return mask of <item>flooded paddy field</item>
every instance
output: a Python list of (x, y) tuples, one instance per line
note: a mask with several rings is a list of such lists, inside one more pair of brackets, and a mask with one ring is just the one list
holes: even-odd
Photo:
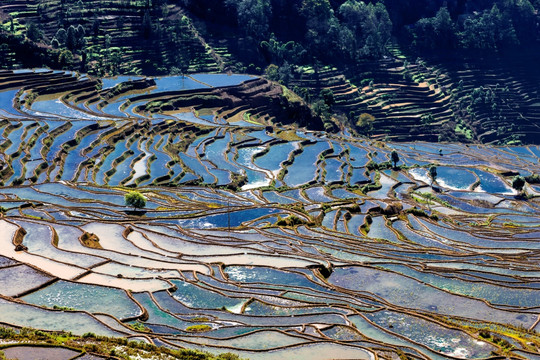
[[(104, 80), (96, 91), (97, 80), (88, 79), (47, 87), (49, 72), (27, 73), (32, 85), (10, 79), (10, 72), (1, 73), (0, 169), (0, 323), (6, 327), (136, 338), (167, 348), (203, 350), (215, 354), (231, 352), (248, 359), (308, 358), (313, 359), (398, 359), (483, 359), (497, 356), (538, 359), (540, 342), (540, 215), (538, 187), (531, 180), (520, 192), (512, 187), (513, 176), (539, 174), (539, 146), (499, 147), (419, 143), (385, 143), (271, 125), (263, 119), (242, 115), (242, 122), (229, 113), (254, 114), (254, 109), (220, 109), (196, 103), (180, 112), (144, 112), (139, 104), (170, 96), (172, 91), (208, 91), (213, 88), (243, 86), (257, 80), (246, 76), (202, 75), (156, 79), (124, 78)], [(123, 197), (134, 188), (146, 198), (146, 206), (140, 210), (127, 206)], [(62, 348), (48, 348), (55, 358), (72, 358), (79, 355)], [(13, 347), (4, 350), (8, 358), (22, 356), (28, 349)], [(401, 160), (393, 167), (390, 154), (395, 148)], [(437, 168), (437, 177), (429, 177), (431, 165)]]

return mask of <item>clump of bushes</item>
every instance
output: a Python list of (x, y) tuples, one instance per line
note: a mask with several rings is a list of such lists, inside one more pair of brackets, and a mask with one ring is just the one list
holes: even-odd
[(526, 176), (525, 179), (527, 183), (532, 184), (536, 184), (540, 183), (540, 175), (536, 174), (531, 174), (533, 175)]
[(381, 189), (382, 187), (382, 185), (381, 184), (377, 182), (378, 183), (370, 183), (365, 185), (360, 188), (361, 192), (365, 194), (371, 191), (375, 191)]
[(152, 332), (152, 330), (148, 328), (142, 323), (140, 321), (137, 321), (128, 325), (133, 329), (137, 331), (144, 332)]
[(276, 223), (277, 226), (289, 227), (293, 227), (299, 225), (306, 224), (308, 223), (304, 220), (295, 215), (291, 215), (284, 219), (279, 218), (277, 222)]
[(439, 218), (437, 214), (430, 214), (432, 215), (427, 214), (424, 210), (416, 208), (411, 208), (406, 210), (406, 213), (415, 215), (415, 216), (419, 217), (423, 217), (431, 219), (438, 222)]

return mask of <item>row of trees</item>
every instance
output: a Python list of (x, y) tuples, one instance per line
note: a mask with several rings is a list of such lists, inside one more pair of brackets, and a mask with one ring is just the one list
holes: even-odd
[[(369, 3), (357, 0), (348, 0), (336, 6), (335, 1), (321, 0), (226, 0), (224, 4), (217, 4), (212, 0), (201, 1), (187, 0), (187, 5), (198, 15), (209, 20), (213, 19), (222, 25), (236, 26), (246, 38), (251, 40), (255, 46), (260, 46), (266, 59), (279, 63), (285, 62), (294, 63), (318, 60), (333, 62), (339, 60), (354, 61), (360, 58), (377, 58), (381, 56), (391, 35), (392, 23), (383, 2)], [(227, 12), (220, 19), (217, 15), (218, 12)]]
[(456, 48), (479, 49), (495, 49), (535, 42), (538, 36), (538, 29), (536, 10), (529, 0), (505, 0), (488, 8), (476, 13), (462, 15), (454, 20), (447, 7), (442, 7), (434, 17), (422, 18), (417, 22), (412, 30), (413, 42), (418, 48), (439, 49), (452, 49)]
[(335, 63), (339, 61), (353, 62), (363, 58), (378, 58), (384, 54), (385, 47), (392, 33), (399, 36), (405, 33), (411, 34), (408, 40), (418, 47), (431, 49), (454, 48), (493, 49), (507, 46), (522, 45), (536, 40), (538, 36), (538, 19), (536, 11), (540, 5), (540, 0), (390, 0), (380, 1), (334, 0), (227, 0), (222, 3), (215, 0), (185, 0), (186, 4), (199, 16), (220, 24), (238, 28), (246, 37), (261, 45), (261, 49), (267, 61), (279, 64), (285, 62), (293, 64), (309, 62), (314, 59)]
[(85, 31), (83, 26), (79, 24), (76, 28), (74, 25), (70, 25), (67, 31), (63, 28), (58, 29), (56, 33), (54, 38), (52, 39), (51, 44), (54, 48), (66, 48), (73, 52), (83, 49), (86, 43), (85, 36)]

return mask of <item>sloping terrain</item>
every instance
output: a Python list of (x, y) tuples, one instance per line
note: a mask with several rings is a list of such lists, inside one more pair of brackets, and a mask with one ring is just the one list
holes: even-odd
[[(58, 35), (58, 29), (64, 29), (66, 34), (70, 26), (83, 28), (83, 41), (67, 47), (76, 57), (73, 65), (79, 64), (84, 70), (99, 74), (110, 73), (133, 73), (137, 72), (156, 73), (175, 67), (180, 71), (207, 72), (223, 70), (223, 61), (206, 44), (182, 9), (177, 5), (170, 5), (163, 7), (148, 7), (145, 1), (128, 2), (117, 0), (104, 2), (100, 0), (69, 3), (59, 0), (49, 0), (43, 1), (34, 0), (30, 1), (9, 1), (0, 5), (0, 11), (13, 19), (13, 35), (29, 35), (30, 23), (39, 27), (39, 36), (34, 40), (49, 45)], [(5, 20), (4, 28), (8, 30), (11, 26), (11, 20)], [(80, 51), (83, 46), (85, 50), (83, 55)]]
[[(61, 69), (75, 69), (95, 75), (128, 74), (177, 74), (232, 71), (271, 75), (267, 70), (279, 63), (276, 79), (308, 102), (319, 115), (321, 94), (331, 92), (333, 101), (324, 117), (325, 130), (332, 132), (348, 127), (359, 135), (378, 140), (405, 141), (454, 141), (503, 145), (536, 144), (539, 138), (538, 86), (540, 77), (538, 66), (538, 43), (534, 41), (534, 31), (529, 31), (530, 46), (505, 49), (460, 49), (435, 51), (415, 48), (403, 40), (382, 42), (381, 54), (346, 60), (332, 41), (328, 40), (328, 49), (319, 54), (302, 35), (291, 29), (309, 27), (296, 3), (264, 2), (286, 16), (276, 22), (279, 37), (269, 34), (246, 34), (246, 25), (233, 8), (243, 1), (222, 2), (209, 0), (199, 2), (94, 0), (90, 1), (36, 0), (26, 1), (8, 0), (0, 4), (0, 66), (5, 68), (46, 66)], [(506, 2), (506, 14), (515, 6), (530, 11), (524, 2)], [(370, 115), (369, 124), (358, 124), (361, 116)], [(338, 10), (341, 0), (331, 4), (341, 20)], [(462, 16), (479, 17), (481, 12), (473, 11)], [(291, 20), (288, 16), (297, 16), (293, 24), (283, 23)], [(400, 30), (394, 28), (394, 35), (405, 36)], [(538, 19), (538, 11), (532, 11), (532, 19)], [(457, 4), (447, 4), (452, 10)], [(390, 9), (397, 4), (387, 4)], [(321, 35), (320, 42), (327, 39)]]
[[(539, 174), (539, 146), (492, 147), (480, 145), (374, 142), (355, 138), (345, 131), (337, 135), (256, 123), (272, 116), (271, 109), (241, 98), (247, 93), (264, 94), (274, 89), (263, 80), (243, 76), (197, 74), (187, 77), (98, 79), (59, 72), (41, 70), (0, 73), (2, 172), (0, 234), (0, 317), (2, 338), (8, 338), (10, 328), (28, 327), (49, 331), (68, 331), (77, 336), (123, 338), (171, 349), (197, 349), (215, 354), (230, 352), (249, 359), (311, 358), (382, 359), (412, 358), (421, 359), (537, 358), (539, 351), (539, 191), (531, 175), (521, 194), (510, 186), (515, 175)], [(146, 197), (146, 205), (138, 209), (127, 206), (123, 197), (134, 188)], [(114, 349), (117, 356), (129, 356), (129, 346), (121, 344)], [(392, 149), (399, 154), (398, 168), (391, 165)], [(437, 175), (430, 178), (430, 166), (435, 166)]]

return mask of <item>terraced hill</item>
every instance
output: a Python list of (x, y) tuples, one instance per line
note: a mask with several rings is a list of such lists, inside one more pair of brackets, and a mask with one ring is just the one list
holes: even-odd
[(536, 143), (540, 137), (539, 132), (538, 99), (540, 74), (535, 66), (529, 66), (537, 63), (540, 59), (536, 51), (527, 51), (510, 55), (488, 56), (466, 60), (466, 66), (456, 66), (451, 60), (441, 61), (441, 72), (453, 88), (458, 113), (470, 129), (474, 130), (475, 138), (484, 143), (512, 142)]
[[(323, 90), (332, 92), (335, 101), (324, 121), (327, 131), (349, 128), (356, 133), (376, 140), (407, 141), (454, 141), (503, 145), (536, 144), (539, 140), (538, 86), (540, 74), (536, 65), (539, 61), (536, 43), (529, 49), (516, 48), (508, 55), (493, 51), (457, 51), (452, 55), (446, 51), (435, 55), (411, 50), (402, 44), (390, 42), (383, 58), (351, 62), (333, 61), (306, 63), (282, 64), (282, 73), (290, 66), (294, 70), (280, 80), (316, 109)], [(9, 0), (0, 4), (1, 42), (6, 42), (0, 49), (0, 66), (11, 68), (15, 66), (42, 66), (75, 69), (96, 75), (117, 74), (175, 74), (232, 71), (262, 74), (273, 58), (262, 50), (262, 45), (225, 21), (211, 24), (197, 12), (189, 12), (195, 5), (181, 2), (111, 1), (94, 0), (68, 3), (62, 0), (30, 1)], [(374, 117), (367, 126), (357, 124), (362, 113)], [(272, 38), (280, 53), (287, 52), (286, 44)], [(72, 39), (67, 40), (71, 27)]]
[[(294, 77), (288, 82), (288, 86), (312, 102), (326, 89), (332, 92), (334, 100), (331, 111), (341, 116), (342, 125), (374, 139), (400, 141), (416, 140), (433, 142), (442, 141), (454, 141), (502, 144), (537, 143), (539, 138), (538, 99), (538, 73), (529, 66), (539, 60), (534, 52), (525, 52), (514, 56), (481, 58), (473, 57), (455, 59), (436, 56), (426, 61), (420, 58), (413, 61), (401, 54), (395, 46), (392, 55), (381, 61), (363, 63), (352, 69), (342, 70), (328, 67), (316, 68), (307, 67), (295, 69)], [(356, 124), (360, 114), (368, 114), (374, 118), (369, 129)]]
[[(336, 135), (276, 125), (272, 106), (264, 106), (246, 96), (275, 96), (278, 91), (264, 80), (238, 75), (199, 74), (188, 77), (98, 79), (69, 73), (41, 70), (0, 73), (2, 185), (0, 189), (0, 346), (16, 344), (17, 333), (28, 334), (26, 326), (47, 332), (30, 332), (33, 343), (47, 342), (82, 347), (91, 354), (65, 352), (67, 356), (133, 356), (152, 358), (159, 351), (164, 358), (195, 356), (182, 348), (219, 354), (229, 352), (251, 359), (311, 358), (373, 359), (536, 358), (540, 352), (539, 239), (540, 214), (537, 179), (540, 150), (538, 146), (500, 147), (419, 142), (385, 143), (355, 138), (346, 131)], [(135, 187), (147, 199), (144, 209), (127, 207), (124, 196)], [(528, 177), (522, 195), (510, 186), (517, 173)], [(399, 153), (398, 167), (392, 167), (392, 149)], [(9, 357), (21, 350), (15, 347), (4, 350)], [(436, 165), (437, 177), (429, 177), (431, 165)]]
[[(5, 165), (1, 171), (5, 185), (14, 185), (59, 180), (96, 182), (100, 184), (131, 185), (149, 183), (174, 185), (178, 183), (199, 181), (224, 186), (233, 178), (241, 182), (239, 171), (215, 170), (219, 177), (205, 174), (216, 180), (210, 181), (189, 169), (185, 162), (195, 161), (195, 158), (183, 159), (183, 154), (189, 147), (193, 137), (205, 134), (211, 137), (215, 135), (214, 127), (221, 125), (241, 125), (253, 126), (270, 125), (275, 122), (295, 123), (314, 129), (322, 127), (321, 120), (312, 114), (310, 110), (298, 100), (287, 98), (282, 88), (261, 79), (254, 79), (248, 76), (206, 75), (195, 75), (189, 78), (175, 77), (152, 79), (135, 79), (125, 82), (126, 78), (102, 82), (64, 72), (41, 71), (0, 74), (3, 88), (10, 90), (4, 91), (2, 116), (19, 120), (13, 123), (3, 120), (5, 142), (1, 145), (6, 154)], [(166, 114), (149, 119), (143, 115), (160, 111)], [(169, 136), (175, 127), (181, 133), (177, 136)], [(152, 172), (156, 163), (155, 173), (145, 174), (147, 165)], [(207, 83), (218, 85), (235, 85), (227, 87), (213, 87)], [(148, 141), (151, 136), (160, 136), (154, 141)], [(217, 166), (207, 163), (212, 170)], [(63, 171), (67, 164), (71, 170)]]
[[(162, 8), (148, 7), (145, 1), (135, 1), (127, 2), (118, 0), (104, 2), (100, 0), (70, 3), (60, 0), (51, 0), (43, 1), (33, 0), (31, 1), (10, 1), (0, 5), (0, 10), (5, 16), (4, 28), (9, 28), (13, 25), (14, 34), (27, 34), (31, 23), (38, 26), (40, 32), (38, 41), (48, 45), (57, 37), (59, 28), (68, 30), (70, 26), (82, 27), (84, 40), (84, 52), (80, 53), (81, 48), (76, 45), (69, 48), (76, 56), (75, 62), (80, 63), (83, 70), (98, 74), (113, 73), (161, 73), (173, 67), (185, 72), (208, 72), (224, 70), (223, 59), (210, 48), (178, 5), (170, 5)], [(8, 16), (13, 20), (6, 20)]]

